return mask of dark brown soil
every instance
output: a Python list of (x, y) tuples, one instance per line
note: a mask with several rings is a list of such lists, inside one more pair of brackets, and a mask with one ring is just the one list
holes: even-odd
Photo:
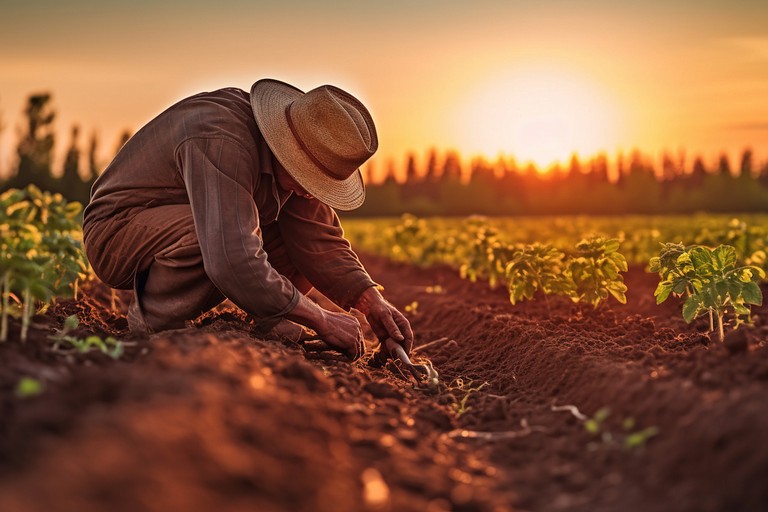
[[(397, 307), (419, 303), (410, 317), (419, 345), (437, 341), (417, 354), (431, 358), (444, 384), (436, 394), (416, 387), (390, 368), (371, 368), (367, 359), (351, 365), (339, 354), (285, 340), (259, 339), (239, 311), (223, 308), (201, 320), (198, 327), (164, 333), (143, 340), (130, 337), (123, 314), (127, 297), (121, 294), (112, 313), (109, 291), (95, 282), (78, 301), (63, 301), (35, 320), (31, 340), (23, 347), (18, 341), (18, 323), (12, 323), (11, 341), (0, 346), (0, 511), (229, 511), (475, 510), (664, 511), (755, 511), (768, 509), (768, 323), (759, 317), (755, 328), (730, 338), (725, 346), (709, 339), (704, 318), (689, 327), (680, 319), (677, 304), (654, 305), (655, 276), (633, 268), (627, 275), (629, 303), (590, 310), (557, 299), (510, 306), (504, 291), (464, 282), (448, 269), (422, 270), (367, 256), (363, 262)], [(82, 319), (79, 334), (114, 335), (131, 344), (118, 361), (103, 355), (52, 352), (47, 336), (74, 312)], [(588, 418), (607, 407), (607, 418), (591, 433), (573, 413), (552, 407), (573, 405)], [(23, 376), (42, 381), (45, 390), (36, 396), (18, 397), (14, 389)], [(651, 428), (659, 433), (630, 447), (632, 434)]]

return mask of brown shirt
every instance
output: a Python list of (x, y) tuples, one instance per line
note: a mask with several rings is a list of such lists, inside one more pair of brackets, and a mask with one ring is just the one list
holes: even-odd
[(291, 260), (296, 268), (319, 290), (340, 306), (349, 309), (365, 289), (375, 285), (343, 236), (343, 231), (334, 210), (315, 199), (305, 199), (279, 189), (274, 178), (273, 157), (254, 120), (248, 93), (234, 87), (189, 97), (174, 105), (147, 124), (128, 141), (93, 186), (91, 200), (84, 213), (84, 232), (87, 239), (90, 230), (106, 221), (117, 226), (130, 220), (137, 212), (163, 205), (190, 204), (207, 275), (222, 293), (247, 312), (260, 317), (273, 317), (288, 314), (298, 302), (299, 293), (291, 282), (271, 267), (262, 246), (261, 229), (276, 222)]

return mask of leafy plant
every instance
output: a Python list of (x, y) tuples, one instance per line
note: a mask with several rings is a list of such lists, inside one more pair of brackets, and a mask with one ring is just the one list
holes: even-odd
[(588, 418), (584, 423), (585, 430), (592, 434), (597, 434), (601, 432), (603, 422), (606, 420), (610, 413), (610, 409), (603, 407), (598, 410), (592, 418)]
[(720, 341), (724, 340), (725, 317), (733, 314), (735, 327), (744, 322), (743, 317), (749, 321), (751, 305), (762, 305), (762, 294), (758, 282), (765, 277), (765, 273), (761, 268), (754, 265), (738, 265), (736, 248), (726, 245), (721, 245), (714, 249), (698, 245), (684, 247), (680, 244), (665, 244), (658, 257), (653, 258), (650, 263), (651, 270), (659, 273), (661, 280), (655, 292), (657, 304), (664, 302), (670, 295), (686, 296), (682, 307), (682, 316), (688, 324), (703, 313), (710, 314), (710, 330), (714, 330), (713, 318), (717, 319), (718, 336)]
[(545, 295), (552, 294), (570, 295), (573, 291), (573, 282), (565, 272), (564, 253), (549, 244), (533, 243), (521, 247), (514, 251), (511, 260), (506, 267), (506, 278), (508, 282), (511, 303), (515, 304), (525, 299), (532, 300), (538, 290)]
[(20, 337), (23, 343), (27, 338), (30, 320), (35, 311), (37, 302), (46, 302), (55, 297), (77, 292), (77, 281), (85, 275), (87, 264), (80, 242), (81, 234), (78, 219), (82, 206), (76, 202), (68, 202), (60, 195), (41, 191), (31, 184), (25, 190), (11, 189), (0, 195), (0, 292), (2, 296), (0, 318), (0, 341), (6, 341), (8, 336), (8, 315), (21, 316), (22, 322)]
[(105, 354), (114, 359), (119, 359), (123, 354), (124, 350), (124, 346), (122, 342), (110, 336), (104, 339), (95, 335), (90, 335), (83, 339), (69, 334), (79, 326), (79, 320), (76, 315), (71, 315), (65, 319), (62, 329), (49, 337), (54, 343), (53, 350), (61, 350), (62, 346), (69, 346), (80, 353), (87, 353), (93, 350), (97, 350)]
[(474, 393), (479, 391), (490, 383), (484, 382), (477, 386), (472, 386), (474, 380), (470, 379), (465, 380), (461, 377), (457, 377), (448, 388), (451, 391), (460, 391), (462, 397), (450, 405), (457, 417), (463, 415), (472, 408), (466, 405), (470, 396)]
[(15, 395), (21, 398), (25, 398), (37, 395), (44, 391), (44, 386), (42, 382), (36, 379), (29, 377), (22, 377), (17, 383), (15, 389)]
[(586, 302), (597, 308), (598, 304), (612, 295), (619, 303), (625, 304), (627, 288), (620, 273), (629, 270), (625, 257), (618, 251), (620, 244), (619, 239), (609, 239), (599, 236), (593, 236), (581, 240), (576, 246), (576, 256), (568, 262), (568, 267), (574, 286), (572, 297), (575, 302)]
[(478, 278), (487, 279), (491, 289), (495, 287), (506, 279), (506, 266), (514, 250), (514, 247), (499, 240), (497, 231), (489, 227), (483, 226), (476, 229), (474, 238), (468, 245), (468, 252), (459, 268), (461, 277), (475, 282)]
[(604, 407), (598, 410), (593, 417), (585, 420), (584, 423), (585, 430), (591, 434), (596, 435), (600, 435), (603, 442), (609, 445), (615, 445), (619, 441), (625, 449), (636, 449), (644, 447), (651, 438), (659, 434), (659, 429), (653, 426), (632, 432), (635, 427), (635, 422), (634, 418), (625, 418), (622, 422), (622, 426), (625, 433), (619, 434), (605, 429), (604, 424), (610, 414), (610, 408)]

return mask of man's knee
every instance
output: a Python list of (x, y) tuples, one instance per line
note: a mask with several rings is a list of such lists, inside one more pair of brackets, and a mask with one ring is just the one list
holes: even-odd
[(202, 262), (190, 206), (186, 205), (169, 205), (142, 210), (130, 218), (117, 220), (109, 219), (102, 221), (89, 223), (84, 229), (84, 238), (86, 254), (97, 276), (112, 287), (124, 289), (133, 288), (133, 281), (137, 270), (146, 270), (155, 261), (156, 257), (167, 257), (181, 265)]

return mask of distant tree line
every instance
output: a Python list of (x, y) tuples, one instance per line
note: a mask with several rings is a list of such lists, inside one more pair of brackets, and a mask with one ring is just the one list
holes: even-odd
[[(390, 161), (384, 181), (373, 184), (371, 167), (366, 168), (367, 198), (362, 208), (346, 214), (364, 216), (391, 215), (407, 212), (419, 215), (459, 215), (476, 214), (499, 215), (584, 214), (662, 214), (704, 212), (768, 212), (768, 161), (756, 166), (752, 149), (744, 149), (737, 167), (732, 166), (727, 156), (721, 155), (716, 165), (707, 166), (702, 157), (697, 157), (688, 166), (683, 155), (664, 154), (657, 164), (637, 150), (626, 156), (620, 153), (609, 167), (609, 158), (603, 153), (585, 160), (573, 155), (567, 166), (557, 165), (542, 172), (531, 163), (520, 168), (513, 158), (501, 157), (493, 162), (477, 157), (464, 169), (459, 154), (454, 151), (447, 151), (439, 162), (437, 150), (429, 151), (424, 167), (418, 168), (414, 154), (407, 155), (404, 171), (399, 173)], [(404, 179), (395, 179), (397, 174), (404, 175)]]
[[(69, 200), (76, 200), (85, 204), (89, 201), (90, 188), (102, 170), (97, 157), (98, 146), (99, 142), (96, 133), (92, 134), (84, 152), (80, 146), (80, 128), (76, 125), (71, 127), (66, 155), (59, 169), (54, 168), (54, 148), (56, 140), (53, 124), (57, 114), (51, 105), (51, 93), (40, 93), (29, 96), (24, 112), (24, 119), (16, 152), (16, 158), (10, 174), (4, 181), (0, 182), (0, 189), (21, 188), (33, 184), (44, 190), (60, 193)], [(129, 133), (125, 132), (120, 139), (119, 147), (130, 137)], [(5, 127), (0, 118), (0, 131)]]
[[(514, 158), (501, 156), (495, 162), (477, 157), (466, 166), (457, 151), (448, 151), (441, 155), (434, 148), (428, 152), (424, 165), (420, 167), (414, 154), (407, 154), (404, 168), (399, 170), (389, 161), (385, 179), (379, 182), (372, 180), (374, 162), (366, 168), (367, 199), (362, 207), (345, 215), (367, 216), (398, 215), (407, 212), (419, 215), (460, 215), (475, 214), (498, 215), (583, 214), (656, 214), (700, 212), (768, 212), (768, 162), (755, 163), (751, 149), (744, 150), (737, 166), (733, 166), (725, 154), (721, 155), (716, 165), (707, 165), (701, 157), (696, 157), (689, 166), (684, 155), (663, 154), (658, 163), (636, 150), (627, 155), (619, 154), (611, 164), (605, 152), (583, 160), (574, 154), (566, 166), (558, 164), (543, 172), (530, 163), (520, 167)], [(66, 155), (60, 169), (54, 169), (54, 121), (56, 116), (49, 93), (30, 95), (24, 112), (25, 120), (16, 150), (16, 162), (7, 179), (0, 183), (0, 189), (20, 188), (32, 183), (43, 189), (60, 193), (70, 200), (88, 203), (91, 186), (103, 168), (97, 161), (98, 137), (92, 133), (84, 152), (79, 145), (80, 129), (76, 125), (71, 127)], [(118, 142), (117, 150), (129, 139), (130, 133), (125, 131)], [(0, 133), (5, 126), (0, 117)]]

